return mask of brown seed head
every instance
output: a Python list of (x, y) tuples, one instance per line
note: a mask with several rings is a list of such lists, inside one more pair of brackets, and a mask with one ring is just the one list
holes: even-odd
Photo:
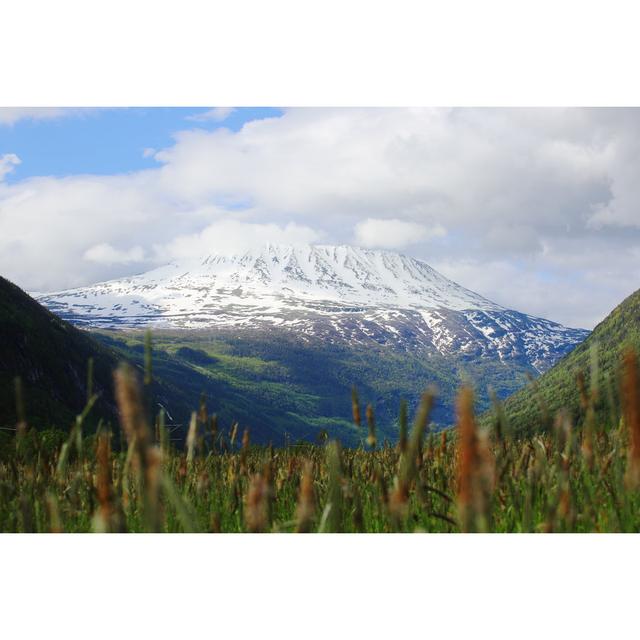
[(353, 421), (356, 426), (359, 427), (361, 426), (361, 416), (358, 396), (357, 391), (354, 386), (352, 389), (352, 405)]
[(624, 416), (629, 435), (629, 447), (626, 479), (627, 485), (631, 488), (636, 488), (640, 486), (640, 392), (637, 355), (631, 348), (624, 353), (623, 366), (623, 386), (622, 390), (624, 407)]
[(265, 531), (268, 523), (268, 486), (264, 478), (261, 474), (255, 474), (251, 479), (245, 502), (245, 521), (248, 531), (255, 533)]
[(374, 411), (372, 405), (368, 404), (366, 408), (366, 417), (369, 431), (367, 439), (367, 443), (371, 448), (375, 448), (377, 443), (376, 433), (376, 429)]
[(494, 476), (493, 459), (490, 452), (488, 438), (483, 434), (478, 433), (473, 410), (473, 391), (468, 387), (463, 387), (459, 394), (457, 403), (458, 423), (458, 504), (462, 531), (482, 530), (487, 527), (488, 521), (490, 495), (493, 489)]
[(303, 473), (301, 477), (296, 515), (296, 531), (300, 533), (305, 533), (311, 531), (311, 528), (315, 514), (315, 501), (313, 479), (313, 463), (309, 461), (305, 461)]
[(116, 398), (120, 416), (120, 421), (128, 443), (136, 439), (136, 445), (139, 450), (147, 447), (150, 440), (150, 432), (144, 414), (142, 398), (139, 385), (134, 371), (128, 364), (123, 364), (114, 372)]

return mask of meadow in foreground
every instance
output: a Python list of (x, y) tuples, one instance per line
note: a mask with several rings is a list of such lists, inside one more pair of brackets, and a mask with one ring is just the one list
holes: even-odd
[(93, 395), (63, 443), (59, 433), (38, 432), (21, 422), (0, 460), (0, 530), (7, 532), (483, 532), (634, 532), (640, 530), (640, 400), (637, 357), (629, 350), (623, 360), (620, 407), (611, 405), (607, 414), (597, 411), (598, 389), (580, 387), (585, 420), (574, 426), (566, 412), (557, 413), (552, 430), (528, 437), (510, 437), (508, 425), (498, 403), (490, 426), (479, 428), (473, 410), (473, 392), (462, 387), (457, 400), (457, 429), (434, 434), (429, 433), (429, 414), (435, 397), (426, 391), (411, 426), (408, 422), (406, 404), (400, 407), (398, 445), (376, 442), (375, 418), (370, 406), (362, 414), (357, 394), (353, 394), (353, 421), (366, 435), (366, 446), (348, 449), (334, 441), (277, 448), (252, 445), (247, 429), (241, 433), (237, 424), (223, 428), (203, 405), (193, 414), (184, 446), (172, 443), (162, 413), (150, 424), (145, 393), (151, 372), (140, 385), (135, 370), (123, 364), (114, 375), (122, 432), (113, 433), (102, 425), (91, 436), (83, 434), (83, 425), (95, 399)]

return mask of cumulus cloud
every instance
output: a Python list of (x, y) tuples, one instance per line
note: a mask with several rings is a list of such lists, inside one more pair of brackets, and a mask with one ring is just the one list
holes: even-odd
[[(0, 272), (27, 288), (45, 290), (85, 284), (154, 266), (164, 259), (243, 244), (244, 240), (355, 242), (369, 246), (404, 248), (475, 290), (503, 304), (572, 324), (590, 325), (640, 284), (640, 182), (635, 179), (640, 158), (640, 110), (626, 109), (288, 109), (282, 116), (248, 122), (240, 131), (192, 129), (175, 133), (173, 144), (152, 154), (158, 167), (122, 175), (27, 179), (10, 184), (0, 181)], [(95, 247), (104, 246), (96, 255), (130, 257), (131, 246), (141, 249), (135, 260), (93, 260)]]
[(123, 264), (138, 263), (144, 261), (144, 250), (139, 245), (126, 250), (117, 249), (107, 243), (101, 243), (91, 247), (84, 253), (83, 257), (88, 261), (106, 265)]
[[(530, 265), (504, 260), (481, 261), (459, 257), (453, 260), (444, 258), (432, 261), (431, 265), (446, 276), (473, 288), (503, 306), (525, 312), (535, 316), (548, 317), (572, 327), (592, 328), (616, 305), (640, 284), (640, 268), (634, 266), (630, 274), (626, 289), (624, 283), (614, 282), (605, 274), (599, 277), (590, 271), (568, 277), (561, 271), (541, 265), (535, 268)], [(593, 301), (606, 301), (597, 304)]]
[(428, 226), (412, 222), (403, 221), (396, 218), (382, 219), (367, 218), (355, 226), (355, 238), (356, 244), (366, 247), (375, 247), (391, 249), (399, 249), (432, 238), (442, 237), (446, 235), (446, 231), (442, 225), (436, 224)]
[(85, 256), (87, 250), (96, 245), (107, 244), (119, 250), (125, 250), (133, 245), (140, 245), (150, 257), (135, 268), (155, 266), (150, 249), (156, 244), (163, 243), (177, 236), (194, 233), (203, 228), (215, 217), (225, 213), (215, 208), (183, 207), (183, 203), (164, 193), (155, 172), (143, 172), (118, 176), (74, 176), (66, 178), (31, 178), (12, 185), (0, 183), (0, 273), (28, 289), (43, 291), (77, 286), (127, 274), (127, 265), (92, 261)]
[(317, 243), (321, 238), (320, 234), (312, 228), (291, 223), (281, 226), (273, 223), (267, 224), (241, 222), (233, 220), (221, 220), (208, 226), (203, 230), (197, 233), (178, 237), (163, 246), (156, 246), (155, 250), (159, 260), (166, 259), (198, 259), (213, 254), (232, 255), (245, 252), (268, 243), (281, 244), (291, 244), (295, 245)]
[(21, 164), (20, 158), (15, 154), (11, 154), (0, 155), (0, 181), (2, 181), (7, 174), (12, 172), (15, 166)]
[(204, 112), (193, 115), (187, 116), (186, 120), (198, 122), (208, 122), (206, 121), (220, 122), (224, 121), (235, 109), (232, 107), (216, 107)]

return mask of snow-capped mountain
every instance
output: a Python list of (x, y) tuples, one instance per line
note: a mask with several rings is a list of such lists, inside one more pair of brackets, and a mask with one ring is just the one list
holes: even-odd
[(506, 309), (444, 277), (424, 262), (397, 253), (344, 246), (286, 246), (269, 244), (260, 250), (232, 256), (212, 255), (197, 260), (181, 261), (138, 275), (62, 292), (37, 295), (38, 300), (60, 316), (75, 323), (104, 328), (150, 326), (169, 328), (254, 330), (277, 329), (294, 332), (307, 340), (314, 336), (332, 342), (366, 343), (370, 341), (402, 349), (475, 357), (497, 357), (502, 361), (515, 360), (543, 372), (588, 335), (587, 331), (563, 327), (556, 323)]

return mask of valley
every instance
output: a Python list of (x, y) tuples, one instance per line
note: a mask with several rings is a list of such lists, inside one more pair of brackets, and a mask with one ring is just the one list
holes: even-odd
[(436, 430), (453, 424), (455, 390), (465, 381), (476, 388), (480, 411), (489, 408), (491, 390), (502, 399), (525, 385), (528, 379), (549, 369), (588, 335), (588, 331), (567, 328), (557, 323), (504, 308), (444, 277), (424, 262), (396, 253), (345, 246), (269, 245), (241, 255), (212, 255), (168, 264), (147, 273), (73, 290), (35, 295), (38, 301), (63, 319), (92, 333), (98, 340), (131, 361), (140, 361), (144, 330), (153, 331), (159, 379), (175, 391), (164, 395), (165, 407), (181, 425), (188, 420), (188, 412), (203, 393), (222, 417), (252, 425), (257, 442), (314, 441), (324, 432), (353, 446), (359, 442), (349, 427), (350, 393), (354, 385), (375, 410), (383, 437), (397, 439), (397, 411), (402, 398), (414, 409), (424, 388), (433, 387), (438, 395), (432, 415)]

